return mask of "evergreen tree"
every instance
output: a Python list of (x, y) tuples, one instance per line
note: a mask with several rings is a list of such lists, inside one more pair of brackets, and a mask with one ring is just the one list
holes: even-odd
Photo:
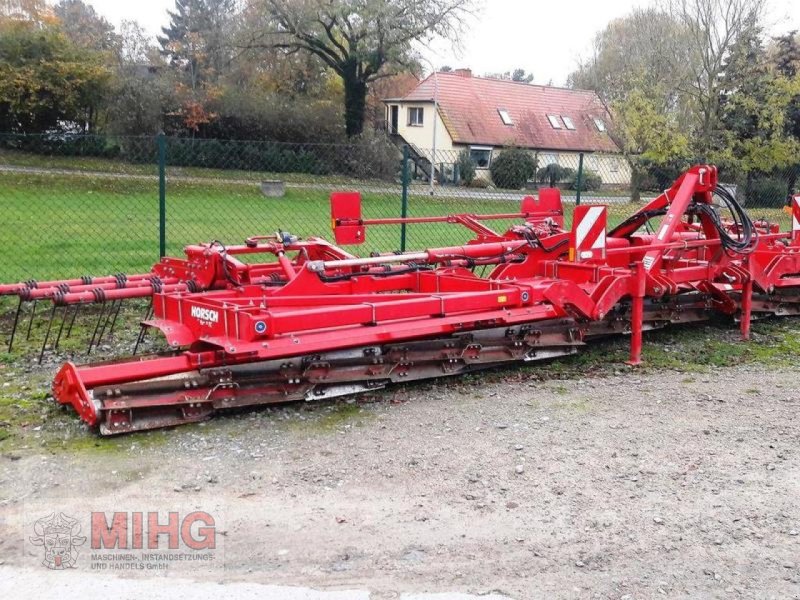
[(733, 133), (739, 140), (755, 138), (766, 132), (760, 131), (759, 116), (756, 104), (764, 103), (770, 77), (766, 55), (759, 29), (753, 29), (743, 33), (735, 42), (723, 67), (721, 78), (721, 92), (719, 101), (720, 119), (723, 129)]
[[(776, 45), (774, 60), (775, 67), (778, 73), (789, 79), (800, 77), (800, 48), (797, 31), (792, 31), (775, 39)], [(786, 109), (784, 130), (787, 136), (800, 141), (800, 95), (796, 94), (791, 98)], [(800, 173), (800, 157), (797, 158), (792, 166), (787, 171), (787, 195), (794, 195), (797, 191), (797, 180)]]
[[(776, 45), (776, 53), (774, 59), (775, 67), (780, 74), (789, 79), (800, 76), (800, 45), (797, 31), (792, 31), (775, 39)], [(800, 96), (794, 96), (789, 104), (786, 115), (786, 134), (800, 140)]]
[(157, 38), (162, 48), (162, 54), (168, 58), (172, 66), (179, 68), (184, 71), (191, 89), (196, 90), (204, 83), (215, 80), (226, 67), (225, 42), (225, 31), (235, 8), (235, 0), (176, 0), (176, 7), (174, 11), (169, 11), (170, 25), (161, 29), (163, 34)]
[(749, 197), (756, 178), (766, 175), (780, 173), (797, 160), (798, 142), (786, 133), (786, 114), (792, 100), (798, 93), (797, 78), (788, 78), (771, 65), (758, 28), (754, 29), (746, 34), (741, 35), (733, 45), (722, 70), (719, 105), (720, 109), (719, 122), (722, 128), (721, 145), (718, 151), (720, 158), (717, 162), (726, 163), (747, 176), (745, 192)]
[(784, 35), (775, 38), (776, 46), (776, 50), (774, 62), (777, 70), (783, 75), (789, 78), (794, 77), (800, 70), (800, 44), (798, 44), (798, 31), (791, 31)]

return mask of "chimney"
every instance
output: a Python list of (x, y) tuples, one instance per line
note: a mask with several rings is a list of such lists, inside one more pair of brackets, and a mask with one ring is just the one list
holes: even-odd
[(454, 74), (455, 74), (461, 77), (470, 78), (472, 77), (472, 70), (468, 68), (459, 68), (454, 70)]

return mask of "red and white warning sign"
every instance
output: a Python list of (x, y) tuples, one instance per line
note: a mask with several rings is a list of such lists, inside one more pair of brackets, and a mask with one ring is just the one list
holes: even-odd
[(607, 205), (580, 205), (575, 208), (573, 216), (573, 224), (571, 238), (570, 259), (576, 262), (580, 262), (595, 259), (605, 259), (606, 253)]
[(791, 202), (792, 212), (792, 239), (796, 242), (800, 242), (800, 195), (794, 195)]

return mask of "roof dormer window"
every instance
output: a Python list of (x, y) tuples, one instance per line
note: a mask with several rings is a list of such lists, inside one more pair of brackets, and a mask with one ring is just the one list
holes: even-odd
[(510, 115), (507, 110), (503, 109), (498, 109), (498, 112), (502, 121), (505, 125), (510, 126), (514, 124), (512, 119)]
[(567, 116), (562, 115), (561, 118), (563, 121), (566, 128), (566, 129), (570, 130), (574, 130), (576, 129), (574, 124), (571, 118)]
[(555, 115), (547, 115), (547, 117), (551, 126), (555, 129), (562, 129), (562, 126), (559, 117)]

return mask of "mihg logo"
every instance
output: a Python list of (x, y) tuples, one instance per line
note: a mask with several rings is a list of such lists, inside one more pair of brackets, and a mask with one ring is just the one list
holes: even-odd
[[(33, 522), (33, 536), (28, 528), (26, 536), (32, 545), (44, 549), (44, 559), (39, 548), (32, 548), (30, 553), (46, 567), (55, 571), (85, 567), (94, 571), (160, 571), (195, 564), (218, 565), (219, 553), (216, 518), (207, 512), (196, 510), (185, 512), (174, 510), (169, 511), (91, 511), (87, 522), (85, 518), (73, 518), (61, 512), (55, 512)], [(36, 512), (30, 522), (45, 511)], [(86, 534), (81, 535), (82, 523)]]
[(78, 555), (78, 548), (86, 542), (86, 537), (80, 536), (81, 526), (77, 519), (70, 518), (62, 513), (52, 514), (38, 520), (34, 523), (34, 531), (36, 535), (29, 538), (32, 544), (43, 547), (45, 555), (42, 564), (50, 569), (59, 570), (74, 568)]

